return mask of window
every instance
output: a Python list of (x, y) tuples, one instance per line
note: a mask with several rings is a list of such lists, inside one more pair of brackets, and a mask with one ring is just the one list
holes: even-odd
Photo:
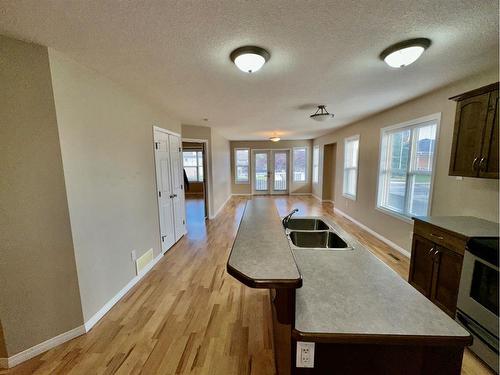
[(307, 147), (297, 147), (293, 149), (293, 182), (306, 182), (307, 162)]
[(344, 142), (344, 164), (343, 187), (343, 196), (352, 199), (356, 199), (357, 188), (358, 166), (359, 144), (359, 134), (345, 139)]
[(249, 149), (235, 149), (235, 183), (249, 183)]
[(313, 183), (316, 183), (316, 185), (319, 181), (319, 147), (318, 145), (313, 147), (313, 169), (312, 173)]
[(183, 151), (183, 166), (187, 176), (189, 182), (203, 182), (203, 155), (202, 151)]
[(428, 117), (403, 124), (382, 129), (381, 136), (380, 165), (379, 170), (377, 207), (394, 214), (407, 218), (414, 216), (426, 216), (430, 210), (430, 201), (437, 129), (441, 115), (433, 115)]

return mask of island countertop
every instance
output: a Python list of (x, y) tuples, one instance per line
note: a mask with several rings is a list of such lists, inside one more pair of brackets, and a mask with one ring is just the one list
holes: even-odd
[(299, 288), (302, 284), (302, 278), (285, 235), (277, 209), (273, 201), (267, 198), (257, 197), (247, 202), (227, 264), (227, 272), (246, 285), (255, 288)]
[(295, 336), (299, 339), (308, 339), (326, 342), (343, 342), (347, 339), (351, 342), (357, 338), (364, 343), (380, 341), (386, 339), (392, 342), (419, 342), (427, 344), (438, 344), (441, 340), (454, 341), (458, 344), (471, 343), (471, 337), (469, 333), (421, 294), (349, 234), (330, 220), (323, 218), (353, 249), (348, 251), (294, 249), (295, 258), (303, 277), (303, 286), (296, 291)]
[(376, 257), (352, 236), (331, 220), (321, 217), (342, 238), (351, 246), (354, 250), (291, 249), (273, 200), (265, 198), (254, 198), (248, 202), (227, 265), (228, 272), (250, 287), (271, 288), (295, 288), (295, 316), (293, 334), (297, 340), (324, 342), (344, 342), (377, 343), (381, 342), (400, 343), (418, 343), (424, 345), (439, 345), (444, 342), (455, 345), (469, 345), (472, 339), (468, 332), (416, 290), (388, 266)]

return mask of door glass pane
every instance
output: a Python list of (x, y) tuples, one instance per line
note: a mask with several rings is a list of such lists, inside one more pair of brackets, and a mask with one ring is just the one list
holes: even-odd
[(267, 153), (255, 153), (255, 191), (264, 191), (268, 190), (268, 157)]
[(274, 190), (279, 191), (287, 191), (287, 153), (274, 153)]
[(405, 130), (399, 132), (393, 133), (389, 135), (389, 158), (390, 168), (387, 175), (388, 181), (388, 187), (386, 193), (385, 202), (387, 207), (395, 211), (403, 213), (405, 211), (406, 183), (409, 155), (411, 130)]

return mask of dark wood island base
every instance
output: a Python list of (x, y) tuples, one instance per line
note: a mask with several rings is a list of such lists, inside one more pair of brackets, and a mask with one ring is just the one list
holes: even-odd
[[(344, 374), (355, 375), (459, 375), (461, 371), (464, 347), (471, 344), (471, 338), (457, 340), (457, 338), (378, 335), (318, 334), (302, 333), (294, 329), (295, 309), (295, 289), (271, 289), (270, 293), (272, 308), (273, 334), (275, 354), (276, 370), (278, 375)], [(315, 342), (314, 368), (296, 368), (296, 354), (297, 342)]]

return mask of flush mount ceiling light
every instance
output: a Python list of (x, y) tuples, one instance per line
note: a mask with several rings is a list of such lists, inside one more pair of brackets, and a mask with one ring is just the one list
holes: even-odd
[(273, 142), (279, 142), (281, 138), (280, 137), (272, 136), (274, 137), (270, 137), (269, 140)]
[(431, 40), (426, 38), (418, 38), (404, 41), (395, 44), (387, 48), (380, 54), (380, 58), (387, 63), (390, 67), (399, 68), (409, 65), (416, 61), (431, 44)]
[(244, 46), (234, 50), (230, 55), (230, 58), (237, 67), (242, 71), (246, 73), (252, 73), (257, 71), (261, 69), (264, 64), (270, 59), (270, 53), (266, 50), (260, 47), (256, 46)]
[(331, 114), (326, 110), (326, 106), (324, 105), (319, 105), (318, 108), (314, 114), (310, 115), (310, 118), (314, 120), (322, 122), (331, 119), (333, 119), (334, 115), (335, 114)]

